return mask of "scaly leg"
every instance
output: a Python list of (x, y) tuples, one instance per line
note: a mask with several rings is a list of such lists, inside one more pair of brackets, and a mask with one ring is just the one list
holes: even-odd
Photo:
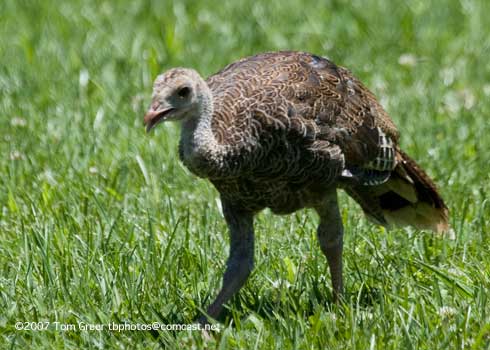
[(343, 227), (338, 205), (336, 189), (328, 194), (320, 204), (315, 207), (316, 210), (320, 218), (320, 222), (317, 231), (318, 240), (322, 251), (327, 259), (330, 270), (332, 283), (334, 300), (337, 301), (342, 296), (343, 290), (342, 263), (343, 237)]
[[(215, 300), (207, 310), (207, 314), (213, 318), (217, 318), (221, 312), (225, 303), (244, 285), (253, 268), (254, 260), (254, 242), (253, 219), (254, 214), (252, 212), (240, 209), (222, 200), (223, 213), (229, 228), (230, 238), (230, 247), (226, 270), (224, 274), (222, 288)], [(199, 321), (204, 324), (207, 320), (205, 316), (202, 316)]]

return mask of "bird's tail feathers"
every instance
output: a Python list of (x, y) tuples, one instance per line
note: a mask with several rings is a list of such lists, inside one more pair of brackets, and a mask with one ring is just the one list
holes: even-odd
[(349, 195), (359, 203), (368, 218), (377, 223), (388, 227), (395, 226), (412, 226), (419, 229), (428, 229), (441, 234), (449, 232), (448, 215), (448, 209), (438, 191), (435, 184), (413, 159), (401, 151), (397, 149), (397, 165), (391, 175), (389, 180), (382, 184), (374, 186), (358, 185), (349, 185), (344, 188)]

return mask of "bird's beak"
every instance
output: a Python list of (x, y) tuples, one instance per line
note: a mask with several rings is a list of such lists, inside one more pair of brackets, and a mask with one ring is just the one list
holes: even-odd
[(165, 120), (168, 115), (175, 109), (173, 108), (157, 109), (157, 110), (150, 108), (144, 117), (144, 122), (146, 126), (146, 131), (147, 133), (151, 131), (157, 124)]

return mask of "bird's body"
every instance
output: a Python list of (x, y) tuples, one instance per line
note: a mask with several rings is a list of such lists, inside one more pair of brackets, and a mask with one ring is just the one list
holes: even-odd
[(152, 108), (145, 119), (150, 128), (169, 115), (176, 115), (182, 122), (182, 133), (180, 143), (180, 159), (195, 175), (209, 179), (219, 191), (231, 233), (230, 257), (222, 291), (208, 311), (211, 316), (217, 316), (224, 302), (244, 283), (253, 262), (253, 215), (262, 209), (269, 208), (275, 213), (286, 214), (305, 207), (312, 207), (320, 214), (319, 240), (330, 266), (334, 291), (340, 293), (342, 287), (341, 264), (342, 240), (342, 225), (338, 211), (336, 188), (343, 188), (356, 200), (371, 219), (383, 225), (402, 224), (442, 231), (447, 229), (447, 209), (430, 179), (412, 159), (402, 152), (398, 144), (398, 132), (394, 124), (372, 93), (347, 70), (322, 57), (302, 52), (275, 52), (249, 57), (231, 64), (205, 81), (194, 71), (175, 68), (156, 79)]

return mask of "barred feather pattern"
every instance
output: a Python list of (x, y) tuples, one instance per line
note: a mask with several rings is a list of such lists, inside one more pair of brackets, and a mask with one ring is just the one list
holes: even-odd
[(354, 167), (350, 172), (357, 177), (362, 185), (373, 186), (379, 185), (385, 183), (389, 178), (396, 165), (396, 155), (395, 146), (393, 142), (382, 130), (378, 128), (379, 137), (378, 148), (378, 153), (375, 159), (366, 164), (364, 167)]

